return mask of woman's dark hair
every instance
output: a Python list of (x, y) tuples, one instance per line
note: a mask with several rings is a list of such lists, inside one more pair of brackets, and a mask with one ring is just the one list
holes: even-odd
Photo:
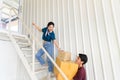
[(53, 25), (54, 28), (54, 23), (53, 22), (49, 22), (47, 25), (47, 29), (50, 25)]
[(82, 62), (83, 60), (83, 64), (87, 63), (88, 59), (87, 55), (83, 54), (79, 54), (79, 56), (81, 59)]

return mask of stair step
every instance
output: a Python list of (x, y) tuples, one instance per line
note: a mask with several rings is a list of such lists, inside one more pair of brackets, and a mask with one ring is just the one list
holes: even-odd
[[(41, 62), (36, 62), (34, 63), (35, 69), (35, 71), (43, 70), (44, 69), (48, 69), (48, 67), (49, 66), (45, 65), (44, 66), (39, 63)], [(32, 65), (34, 64), (30, 63), (31, 69), (32, 67)]]
[(37, 69), (35, 70), (35, 74), (40, 75), (41, 76), (43, 72), (46, 76), (48, 72), (48, 71), (47, 67), (46, 69)]
[(57, 80), (55, 74), (54, 76), (50, 76), (50, 75), (51, 74), (47, 73), (47, 75), (38, 80)]
[(32, 53), (32, 50), (22, 50), (23, 54), (26, 55), (32, 55), (33, 51)]
[(8, 33), (2, 32), (0, 32), (0, 36), (8, 36)]
[(21, 49), (26, 48), (24, 49), (30, 48), (31, 49), (33, 48), (29, 45), (19, 45), (19, 46)]
[(16, 34), (12, 34), (15, 39), (18, 39), (16, 38), (21, 39), (26, 39), (26, 36), (24, 35)]
[[(26, 57), (26, 58), (28, 62), (28, 63), (32, 63), (32, 57)], [(35, 61), (35, 62), (39, 62), (36, 58)]]
[[(44, 70), (39, 70), (35, 72), (36, 76), (37, 76), (38, 80), (43, 80), (43, 77), (46, 77), (48, 74), (48, 69), (42, 69)], [(46, 80), (48, 80), (47, 78)], [(42, 75), (42, 76), (41, 77), (41, 75)]]
[[(30, 54), (24, 54), (24, 55), (29, 63), (32, 64), (32, 53)], [(39, 64), (39, 62), (35, 57), (35, 64)]]
[(16, 37), (12, 36), (17, 40), (26, 40), (25, 36), (24, 38), (19, 37)]
[(0, 40), (10, 41), (8, 34), (3, 32), (0, 32)]
[[(35, 60), (35, 64), (34, 62), (35, 67), (35, 71), (36, 69), (37, 71), (43, 69), (47, 69), (49, 67), (47, 66), (42, 66), (38, 60), (36, 58)], [(32, 65), (32, 55), (25, 55), (26, 58), (31, 67), (32, 67), (33, 63)]]
[(18, 44), (20, 47), (21, 48), (31, 48), (31, 44), (29, 43), (20, 43), (22, 42), (18, 43)]
[[(37, 62), (33, 63), (36, 65), (41, 65), (39, 61)], [(32, 63), (29, 64), (32, 65)]]
[(26, 43), (18, 42), (18, 45), (32, 45), (30, 43)]
[[(27, 59), (29, 63), (32, 63), (32, 54), (24, 54)], [(35, 62), (38, 62), (39, 65), (39, 62), (35, 57)], [(43, 59), (45, 60), (45, 56), (44, 58), (45, 55), (43, 55)]]
[[(48, 66), (40, 66), (40, 63), (38, 67), (38, 65), (35, 65), (35, 72), (39, 72), (41, 70), (48, 70)], [(32, 66), (31, 67), (32, 69)]]
[(39, 69), (35, 69), (35, 73), (37, 74), (41, 72), (46, 71), (48, 72), (48, 68), (37, 68)]
[(0, 36), (0, 40), (6, 41), (10, 41), (9, 37), (5, 36)]
[(13, 36), (17, 43), (18, 42), (28, 42), (28, 39), (25, 37), (15, 37)]
[(27, 43), (30, 42), (26, 39), (15, 39), (17, 43), (21, 42), (23, 43)]
[(25, 57), (32, 57), (32, 53), (30, 54), (24, 54)]
[(32, 53), (32, 48), (21, 48), (22, 51), (31, 51)]

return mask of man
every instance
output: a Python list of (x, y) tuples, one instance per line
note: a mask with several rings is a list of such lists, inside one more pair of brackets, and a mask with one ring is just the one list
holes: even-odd
[(76, 60), (77, 65), (78, 63), (78, 67), (79, 67), (77, 72), (73, 79), (74, 80), (86, 80), (86, 71), (84, 67), (84, 63), (85, 65), (88, 60), (87, 55), (83, 54), (79, 54), (79, 55)]

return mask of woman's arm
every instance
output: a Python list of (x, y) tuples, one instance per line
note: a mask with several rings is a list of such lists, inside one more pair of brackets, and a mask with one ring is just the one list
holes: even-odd
[(60, 51), (61, 50), (57, 41), (55, 40), (54, 39), (54, 43), (58, 50)]
[(33, 22), (32, 24), (38, 31), (42, 32), (42, 29)]

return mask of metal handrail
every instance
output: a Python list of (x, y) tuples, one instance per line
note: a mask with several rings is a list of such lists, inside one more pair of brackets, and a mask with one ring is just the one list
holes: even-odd
[[(45, 53), (47, 56), (58, 70), (65, 80), (69, 80), (68, 79), (67, 77), (64, 73), (55, 62), (53, 59), (48, 53), (43, 46), (39, 47), (42, 48)], [(35, 42), (39, 43), (39, 40), (38, 39), (34, 37), (33, 33), (30, 35), (32, 35), (33, 45), (33, 51), (34, 49), (33, 53), (32, 58), (33, 56), (32, 62), (33, 60), (33, 65), (32, 63), (33, 68), (32, 69), (34, 73), (35, 71), (34, 67), (35, 69), (34, 63), (35, 65), (35, 53), (34, 55), (35, 51)], [(24, 27), (28, 32), (32, 32), (31, 31), (20, 17), (18, 15), (19, 20), (21, 21), (24, 26)], [(14, 9), (15, 8), (11, 8), (10, 11), (13, 10), (15, 12), (16, 16), (17, 14)], [(11, 16), (10, 15), (10, 17), (11, 17)]]

